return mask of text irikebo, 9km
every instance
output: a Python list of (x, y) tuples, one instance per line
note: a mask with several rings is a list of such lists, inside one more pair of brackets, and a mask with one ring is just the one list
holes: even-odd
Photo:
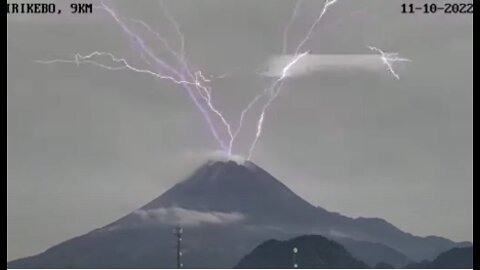
[[(55, 14), (59, 15), (63, 13), (63, 8), (58, 6), (57, 3), (21, 3), (7, 2), (7, 15), (27, 15), (29, 14), (34, 15), (38, 15), (42, 14), (49, 15)], [(67, 8), (70, 14), (91, 14), (94, 12), (94, 8), (93, 4), (87, 3), (70, 3)]]

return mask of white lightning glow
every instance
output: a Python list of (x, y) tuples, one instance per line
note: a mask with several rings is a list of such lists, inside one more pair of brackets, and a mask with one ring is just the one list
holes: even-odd
[(411, 62), (411, 60), (409, 59), (399, 57), (399, 53), (387, 53), (377, 47), (369, 46), (369, 49), (380, 54), (380, 57), (382, 61), (386, 66), (388, 71), (397, 79), (399, 80), (400, 78), (399, 74), (394, 69), (393, 65), (398, 62)]
[[(213, 101), (211, 84), (213, 80), (226, 78), (232, 75), (228, 73), (218, 76), (205, 76), (201, 70), (193, 72), (187, 59), (186, 46), (186, 36), (182, 33), (180, 25), (168, 10), (163, 0), (159, 1), (163, 16), (174, 29), (178, 39), (177, 43), (179, 48), (174, 49), (169, 40), (143, 20), (118, 16), (117, 12), (100, 0), (101, 5), (95, 8), (107, 13), (134, 45), (140, 56), (141, 64), (137, 63), (133, 64), (124, 58), (118, 57), (113, 53), (97, 51), (85, 55), (78, 53), (74, 55), (73, 59), (57, 59), (37, 62), (43, 64), (60, 64), (89, 65), (111, 71), (127, 71), (151, 76), (157, 79), (178, 85), (185, 90), (204, 118), (213, 136), (225, 155), (235, 157), (233, 150), (239, 136), (243, 130), (247, 115), (251, 111), (261, 102), (265, 102), (258, 106), (262, 111), (258, 112), (253, 141), (248, 150), (248, 160), (252, 159), (257, 145), (263, 134), (265, 121), (269, 109), (280, 95), (282, 87), (287, 80), (294, 77), (295, 69), (305, 65), (310, 52), (304, 48), (313, 36), (317, 28), (331, 7), (336, 4), (339, 0), (325, 0), (323, 7), (319, 15), (308, 30), (305, 36), (299, 43), (294, 53), (287, 63), (282, 62), (271, 84), (253, 98), (251, 102), (241, 111), (237, 125), (232, 125), (221, 110), (217, 108)], [(400, 62), (410, 62), (409, 59), (399, 57), (399, 53), (387, 53), (370, 45), (369, 49), (380, 55), (381, 61), (395, 78), (400, 79), (400, 77), (394, 68), (394, 64)], [(287, 55), (290, 46), (288, 38), (292, 27), (299, 16), (303, 0), (297, 0), (294, 7), (293, 12), (284, 30), (282, 47), (283, 55)], [(154, 37), (156, 43), (169, 54), (169, 62), (157, 54), (153, 48), (149, 46), (140, 33)], [(144, 30), (139, 33), (134, 30)]]
[(300, 42), (294, 54), (298, 54), (309, 40), (310, 40), (315, 31), (317, 27), (323, 19), (324, 17), (327, 13), (330, 7), (334, 5), (339, 1), (337, 0), (326, 0), (323, 8), (320, 14), (317, 18), (313, 25), (310, 28), (307, 34), (304, 39)]
[(185, 52), (186, 46), (186, 39), (183, 33), (182, 33), (180, 25), (174, 18), (170, 13), (167, 8), (164, 0), (161, 0), (160, 3), (161, 10), (163, 11), (163, 14), (167, 19), (173, 26), (177, 34), (180, 39), (180, 53), (181, 57), (180, 60), (183, 64), (184, 63), (186, 55), (186, 50)]
[[(113, 71), (118, 71), (127, 70), (142, 74), (150, 75), (159, 79), (166, 80), (179, 85), (186, 85), (195, 86), (196, 84), (192, 82), (182, 80), (178, 80), (174, 77), (161, 74), (148, 69), (139, 68), (132, 65), (125, 59), (116, 57), (113, 53), (107, 52), (100, 52), (96, 51), (88, 55), (75, 54), (73, 60), (56, 59), (52, 60), (44, 60), (46, 61), (39, 60), (35, 62), (42, 64), (75, 64), (77, 67), (83, 64), (87, 64), (98, 67), (108, 70)], [(111, 65), (99, 62), (93, 59), (98, 57), (106, 57), (115, 65)]]
[[(119, 17), (116, 12), (101, 1), (101, 6), (95, 8), (107, 12), (140, 49), (141, 58), (151, 67), (155, 63), (168, 72), (168, 75), (150, 69), (137, 67), (129, 63), (126, 59), (116, 57), (112, 52), (94, 52), (88, 55), (75, 54), (73, 60), (58, 59), (46, 61), (37, 61), (38, 63), (47, 64), (58, 64), (60, 63), (81, 65), (82, 64), (88, 64), (108, 70), (113, 71), (127, 70), (142, 74), (151, 75), (158, 79), (167, 80), (185, 88), (196, 105), (200, 110), (204, 116), (215, 138), (223, 150), (229, 154), (232, 152), (233, 140), (233, 134), (231, 126), (220, 111), (213, 104), (210, 89), (203, 84), (211, 82), (204, 77), (200, 71), (192, 74), (185, 60), (185, 36), (181, 33), (179, 25), (173, 18), (167, 10), (163, 2), (160, 3), (164, 15), (167, 19), (174, 27), (181, 41), (181, 47), (179, 51), (175, 51), (166, 39), (158, 32), (153, 29), (149, 24), (142, 20)], [(177, 69), (169, 65), (155, 54), (152, 49), (147, 46), (145, 41), (127, 25), (124, 21), (140, 25), (161, 42), (163, 46), (178, 62), (181, 68)], [(227, 130), (229, 137), (226, 143), (222, 138), (210, 118), (208, 111), (218, 117)], [(109, 64), (100, 61), (103, 56), (107, 58), (113, 63)], [(199, 102), (198, 97), (203, 101), (203, 105)], [(196, 93), (192, 92), (192, 88), (196, 89)]]
[(271, 105), (278, 97), (280, 93), (280, 88), (277, 89), (277, 86), (281, 86), (284, 81), (288, 76), (290, 71), (301, 59), (309, 54), (309, 52), (305, 52), (297, 56), (283, 69), (282, 74), (279, 79), (275, 81), (269, 90), (270, 96), (267, 102), (263, 107), (257, 125), (257, 132), (254, 140), (249, 150), (248, 158), (246, 159), (251, 160), (253, 157), (254, 151), (259, 140), (263, 132), (263, 127), (266, 114), (268, 109)]
[(212, 81), (205, 77), (200, 70), (192, 75), (185, 58), (185, 37), (181, 31), (178, 23), (170, 14), (166, 9), (164, 1), (161, 1), (161, 7), (165, 16), (174, 27), (181, 41), (181, 48), (179, 53), (172, 49), (168, 41), (158, 32), (154, 30), (150, 25), (143, 21), (136, 19), (129, 19), (129, 20), (142, 26), (158, 39), (171, 54), (175, 56), (182, 66), (183, 71), (187, 72), (188, 76), (194, 79), (194, 83), (187, 83), (193, 86), (199, 91), (199, 95), (207, 105), (208, 109), (219, 118), (226, 129), (228, 136), (228, 140), (227, 144), (224, 148), (228, 155), (232, 155), (234, 141), (235, 139), (231, 125), (221, 111), (213, 105), (212, 92), (210, 88), (203, 85), (203, 83), (209, 83)]
[(300, 8), (303, 3), (303, 0), (297, 0), (292, 14), (290, 19), (286, 27), (285, 28), (283, 35), (283, 47), (282, 54), (286, 54), (288, 50), (289, 41), (288, 40), (290, 30), (298, 15), (299, 11)]
[[(250, 147), (248, 157), (249, 161), (253, 158), (254, 152), (260, 138), (263, 132), (263, 127), (265, 120), (266, 114), (269, 108), (272, 104), (278, 97), (281, 91), (281, 88), (285, 79), (287, 78), (289, 72), (294, 65), (309, 53), (299, 54), (302, 49), (311, 38), (320, 22), (321, 22), (331, 6), (332, 6), (338, 2), (338, 0), (326, 0), (322, 10), (317, 18), (310, 28), (305, 37), (299, 44), (294, 54), (293, 60), (286, 65), (283, 69), (282, 74), (278, 80), (274, 81), (268, 92), (269, 96), (267, 103), (263, 107), (259, 118), (257, 124), (257, 128), (256, 135)], [(289, 29), (297, 14), (297, 10), (300, 5), (299, 4), (295, 6), (294, 12), (290, 21), (287, 25), (283, 34), (287, 36), (284, 40), (288, 39), (288, 33)], [(284, 51), (287, 46), (287, 42), (284, 41)]]

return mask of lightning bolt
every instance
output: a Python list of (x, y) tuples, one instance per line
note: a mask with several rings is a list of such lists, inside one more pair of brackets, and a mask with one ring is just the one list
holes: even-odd
[[(72, 60), (65, 60), (59, 59), (44, 61), (40, 60), (35, 62), (42, 64), (74, 64), (77, 66), (84, 64), (88, 64), (112, 71), (116, 71), (129, 70), (137, 73), (150, 75), (155, 77), (158, 79), (167, 80), (173, 83), (180, 85), (184, 85), (195, 86), (195, 83), (190, 82), (185, 80), (178, 80), (172, 76), (163, 75), (163, 74), (152, 71), (148, 69), (139, 68), (132, 65), (124, 58), (117, 58), (113, 53), (105, 52), (100, 52), (96, 51), (88, 55), (75, 54), (74, 59)], [(106, 57), (110, 59), (116, 65), (112, 65), (104, 64), (100, 62), (93, 60), (98, 57)]]
[(160, 3), (161, 10), (163, 11), (163, 14), (167, 19), (173, 26), (176, 32), (180, 39), (181, 48), (180, 49), (181, 58), (180, 56), (181, 63), (185, 61), (186, 54), (185, 50), (186, 44), (186, 39), (181, 30), (180, 24), (178, 23), (170, 13), (167, 8), (164, 0), (161, 0)]
[(393, 66), (395, 63), (402, 62), (411, 62), (411, 60), (409, 59), (399, 57), (399, 53), (387, 53), (377, 47), (369, 46), (368, 48), (372, 51), (377, 53), (379, 54), (382, 61), (385, 65), (387, 69), (396, 79), (400, 80), (400, 76), (399, 75), (395, 70)]
[(215, 107), (212, 102), (211, 90), (201, 84), (201, 80), (209, 82), (211, 80), (209, 80), (203, 76), (201, 72), (197, 72), (196, 75), (196, 87), (203, 92), (202, 96), (209, 109), (220, 118), (224, 126), (225, 126), (229, 137), (228, 142), (228, 146), (226, 149), (226, 154), (229, 156), (233, 155), (232, 154), (234, 141), (235, 139), (232, 129), (231, 125), (223, 115), (222, 112), (215, 108)]
[[(192, 73), (185, 59), (185, 38), (180, 29), (179, 25), (166, 9), (163, 1), (159, 2), (164, 14), (164, 15), (173, 26), (181, 41), (181, 47), (179, 52), (175, 51), (168, 42), (160, 33), (155, 31), (149, 24), (141, 20), (120, 17), (116, 12), (102, 1), (101, 5), (96, 8), (107, 12), (128, 37), (135, 43), (136, 47), (140, 50), (142, 58), (148, 64), (152, 64), (150, 60), (154, 62), (158, 67), (166, 72), (158, 72), (150, 69), (137, 67), (129, 63), (126, 59), (116, 57), (113, 53), (107, 52), (95, 52), (84, 56), (80, 54), (76, 54), (73, 60), (64, 60), (60, 59), (47, 61), (36, 61), (42, 64), (58, 64), (60, 63), (82, 65), (80, 64), (87, 64), (112, 71), (117, 71), (126, 70), (149, 75), (158, 79), (167, 80), (184, 88), (196, 106), (204, 117), (212, 134), (219, 145), (226, 153), (231, 154), (233, 145), (233, 134), (231, 126), (221, 112), (213, 105), (211, 93), (210, 89), (203, 84), (211, 81), (203, 76), (201, 72)], [(181, 70), (177, 70), (158, 57), (142, 38), (130, 28), (124, 21), (127, 21), (141, 26), (160, 41), (166, 50), (174, 56), (181, 66)], [(221, 137), (210, 115), (211, 112), (219, 118), (226, 129), (229, 137), (226, 143)], [(110, 65), (95, 60), (100, 57), (107, 57), (114, 65)]]
[(300, 42), (294, 54), (298, 54), (309, 40), (310, 40), (314, 33), (317, 27), (323, 19), (324, 17), (327, 13), (330, 8), (338, 2), (338, 0), (326, 0), (323, 8), (320, 14), (310, 28), (307, 34), (304, 39)]
[[(168, 40), (164, 38), (160, 32), (156, 31), (145, 21), (132, 18), (122, 17), (101, 0), (101, 5), (95, 8), (106, 11), (132, 43), (140, 55), (140, 59), (149, 66), (149, 69), (131, 64), (127, 59), (118, 57), (110, 52), (102, 52), (98, 51), (85, 55), (78, 53), (71, 60), (57, 59), (37, 62), (43, 64), (74, 64), (78, 66), (86, 64), (111, 71), (129, 71), (139, 74), (148, 75), (160, 80), (170, 82), (183, 88), (200, 112), (207, 124), (211, 133), (221, 149), (231, 157), (235, 143), (243, 128), (247, 115), (261, 100), (265, 100), (258, 117), (254, 139), (248, 151), (248, 160), (252, 159), (257, 145), (262, 136), (266, 117), (269, 109), (281, 93), (283, 85), (288, 79), (292, 70), (302, 59), (311, 53), (303, 48), (313, 36), (317, 27), (328, 11), (339, 0), (326, 0), (320, 13), (304, 37), (299, 43), (291, 60), (285, 65), (278, 79), (273, 80), (270, 85), (257, 95), (253, 99), (241, 112), (238, 123), (235, 130), (222, 111), (215, 106), (212, 95), (212, 89), (209, 85), (213, 78), (222, 78), (231, 75), (227, 73), (217, 77), (205, 76), (202, 71), (193, 72), (187, 60), (186, 51), (186, 39), (179, 24), (168, 10), (163, 0), (159, 2), (164, 17), (172, 25), (179, 40), (179, 49), (174, 49)], [(136, 25), (144, 29), (149, 34), (154, 37), (173, 58), (175, 63), (172, 65), (160, 57), (156, 53), (138, 33), (133, 30), (132, 25)], [(381, 49), (372, 46), (367, 47), (378, 54), (390, 73), (396, 78), (400, 78), (394, 69), (393, 65), (398, 62), (410, 62), (409, 59), (399, 57), (399, 53), (386, 53)], [(287, 53), (289, 46), (288, 38), (291, 28), (298, 16), (303, 0), (297, 0), (294, 7), (293, 12), (284, 30), (283, 37), (283, 54)], [(216, 126), (221, 122), (221, 130)]]
[(164, 0), (160, 2), (165, 15), (168, 19), (174, 26), (179, 37), (181, 41), (181, 49), (180, 53), (175, 52), (171, 47), (167, 40), (156, 31), (149, 25), (144, 21), (133, 19), (129, 20), (133, 22), (139, 24), (149, 31), (152, 34), (163, 44), (165, 48), (173, 54), (182, 65), (183, 69), (190, 74), (191, 77), (194, 77), (195, 81), (193, 84), (200, 92), (199, 94), (210, 110), (212, 112), (220, 118), (223, 125), (226, 127), (229, 138), (228, 141), (228, 146), (222, 142), (222, 147), (228, 155), (232, 155), (232, 151), (234, 142), (234, 137), (231, 125), (223, 115), (221, 111), (216, 108), (213, 104), (211, 93), (211, 89), (210, 89), (202, 84), (202, 80), (205, 83), (209, 83), (212, 81), (205, 77), (201, 71), (196, 72), (193, 76), (191, 76), (191, 72), (185, 59), (185, 38), (180, 29), (179, 25), (165, 8)]
[[(202, 74), (201, 72), (198, 72), (192, 76), (192, 75), (185, 60), (185, 38), (181, 30), (179, 25), (167, 10), (163, 1), (161, 1), (160, 5), (166, 18), (174, 27), (178, 36), (180, 37), (181, 45), (180, 54), (173, 51), (166, 40), (157, 32), (144, 21), (137, 20), (137, 21), (158, 38), (171, 53), (175, 56), (182, 66), (182, 71), (186, 71), (190, 76), (195, 78), (194, 86), (198, 91), (200, 96), (206, 104), (209, 110), (219, 117), (226, 129), (229, 137), (227, 146), (224, 141), (219, 139), (218, 133), (211, 124), (211, 129), (216, 131), (212, 132), (217, 140), (228, 155), (232, 155), (233, 141), (233, 134), (231, 126), (220, 110), (219, 110), (213, 105), (211, 92), (207, 87), (202, 84), (202, 82), (210, 82)], [(116, 13), (111, 10), (102, 0), (102, 5), (105, 10), (112, 15), (112, 16), (120, 25), (125, 32), (136, 39), (141, 41), (140, 45), (144, 44), (143, 40), (129, 30), (116, 15)], [(174, 70), (174, 73), (183, 78), (182, 72)], [(149, 53), (149, 48), (145, 51), (150, 57), (153, 53)], [(162, 63), (162, 61), (158, 61), (156, 57), (154, 57), (155, 61)], [(206, 113), (207, 118), (211, 118)], [(210, 123), (211, 119), (206, 121)], [(141, 47), (145, 50), (145, 46)], [(192, 90), (188, 89), (186, 90), (190, 91)]]
[[(173, 54), (176, 59), (180, 59), (183, 57), (180, 51), (180, 53), (175, 51), (171, 46), (167, 40), (159, 33), (153, 29), (150, 25), (145, 22), (141, 20), (130, 18), (125, 18), (125, 20), (127, 20), (131, 22), (132, 23), (137, 24), (141, 26), (149, 32), (158, 40), (161, 42), (166, 50)], [(189, 74), (191, 74), (191, 71), (189, 71)]]
[(248, 158), (246, 159), (251, 160), (253, 157), (254, 151), (259, 140), (263, 132), (263, 127), (266, 114), (268, 109), (272, 104), (278, 97), (281, 91), (281, 87), (283, 83), (288, 76), (291, 69), (303, 58), (309, 54), (309, 51), (296, 56), (283, 70), (281, 77), (275, 81), (269, 90), (270, 96), (266, 103), (263, 107), (261, 112), (260, 117), (257, 123), (257, 132), (254, 140), (249, 150)]
[[(268, 95), (272, 96), (275, 86), (277, 85), (286, 78), (291, 67), (299, 60), (294, 60), (292, 65), (288, 65), (284, 70), (284, 77), (274, 82), (270, 88), (266, 88), (263, 92), (255, 96), (253, 100), (249, 103), (241, 113), (239, 122), (236, 130), (233, 135), (233, 141), (235, 141), (242, 129), (247, 114), (260, 100)], [(283, 43), (282, 54), (286, 54), (288, 50), (288, 39), (289, 33), (293, 24), (298, 16), (299, 10), (302, 4), (303, 4), (303, 0), (297, 0), (294, 7), (290, 18), (284, 30), (283, 35)], [(248, 160), (251, 160), (253, 150), (250, 150), (255, 147), (258, 140), (257, 138), (261, 135), (262, 131), (263, 123), (265, 112), (262, 110), (259, 121), (260, 124), (257, 124), (257, 133), (255, 141), (252, 145), (249, 151), (249, 156)], [(266, 104), (273, 102), (269, 100)]]
[(282, 54), (286, 54), (288, 50), (288, 39), (290, 30), (298, 15), (299, 11), (300, 8), (303, 3), (303, 0), (297, 0), (295, 4), (293, 12), (289, 21), (285, 28), (283, 35), (283, 47)]
[[(270, 107), (279, 96), (283, 83), (289, 74), (288, 74), (292, 67), (296, 65), (301, 59), (309, 54), (309, 52), (300, 54), (300, 52), (313, 35), (316, 29), (328, 11), (330, 7), (337, 3), (339, 0), (326, 0), (322, 10), (317, 18), (309, 29), (304, 39), (300, 42), (295, 52), (293, 60), (286, 65), (279, 79), (273, 82), (272, 86), (266, 91), (270, 95), (260, 114), (257, 124), (257, 132), (249, 150), (248, 159), (249, 160), (253, 159), (254, 152), (263, 132), (263, 128), (267, 112)], [(284, 42), (283, 47), (286, 52), (287, 44), (289, 30), (298, 12), (301, 2), (299, 1), (295, 7), (292, 17), (286, 27), (284, 34)]]

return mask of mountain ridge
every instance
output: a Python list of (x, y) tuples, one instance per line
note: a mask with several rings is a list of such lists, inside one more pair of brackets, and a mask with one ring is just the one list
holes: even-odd
[(438, 255), (434, 260), (430, 261), (424, 261), (417, 263), (412, 263), (405, 266), (405, 268), (410, 269), (416, 269), (420, 268), (427, 269), (473, 269), (474, 256), (473, 253), (473, 247), (461, 247), (459, 248), (454, 248), (446, 251)]
[(368, 265), (356, 259), (341, 245), (333, 241), (317, 235), (306, 235), (285, 241), (280, 241), (272, 239), (264, 242), (257, 247), (243, 258), (235, 267), (238, 269), (292, 269), (295, 263), (295, 268), (314, 269), (347, 269), (351, 268), (358, 269), (367, 269)]
[[(158, 197), (137, 210), (104, 227), (60, 244), (39, 255), (9, 263), (10, 268), (28, 268), (40, 265), (55, 266), (66, 263), (64, 258), (69, 258), (83, 268), (103, 268), (98, 266), (120, 268), (129, 267), (136, 268), (140, 265), (144, 268), (170, 268), (166, 261), (173, 261), (174, 253), (158, 255), (155, 251), (167, 248), (172, 249), (173, 241), (171, 229), (176, 223), (186, 227), (185, 231), (189, 233), (185, 240), (191, 255), (186, 262), (201, 268), (229, 268), (255, 246), (267, 239), (289, 239), (299, 235), (312, 234), (320, 234), (330, 238), (341, 236), (357, 242), (379, 243), (403, 254), (410, 260), (417, 261), (432, 259), (440, 253), (459, 244), (444, 238), (424, 238), (411, 235), (402, 231), (386, 221), (379, 219), (360, 218), (354, 219), (314, 206), (293, 192), (288, 187), (264, 170), (251, 162), (241, 164), (231, 161), (224, 162), (210, 162), (196, 170), (193, 174)], [(118, 258), (111, 262), (103, 260), (99, 262), (100, 258)], [(209, 261), (203, 258), (214, 257), (217, 261)], [(199, 243), (210, 243), (208, 249)], [(359, 253), (354, 256), (363, 256)]]

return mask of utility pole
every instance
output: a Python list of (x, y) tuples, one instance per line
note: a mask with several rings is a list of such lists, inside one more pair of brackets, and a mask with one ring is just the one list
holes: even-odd
[(183, 267), (182, 260), (182, 245), (181, 247), (182, 242), (183, 228), (180, 227), (176, 227), (174, 230), (174, 234), (177, 239), (176, 254), (176, 261), (177, 269), (179, 269)]

